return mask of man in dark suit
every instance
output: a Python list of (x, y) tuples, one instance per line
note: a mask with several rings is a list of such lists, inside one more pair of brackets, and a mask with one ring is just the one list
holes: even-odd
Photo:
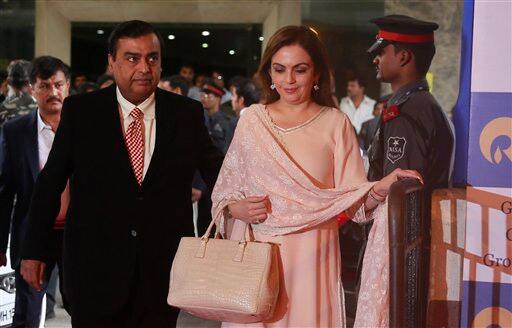
[(178, 311), (166, 304), (171, 264), (181, 237), (193, 235), (191, 184), (194, 171), (198, 169), (209, 186), (213, 187), (222, 162), (222, 156), (212, 144), (204, 123), (201, 103), (157, 88), (161, 71), (161, 38), (150, 24), (140, 21), (129, 21), (118, 25), (109, 37), (109, 65), (114, 74), (116, 85), (92, 93), (68, 97), (64, 103), (62, 117), (49, 158), (35, 185), (29, 216), (29, 226), (23, 250), (22, 274), (34, 288), (40, 288), (40, 278), (45, 270), (44, 261), (49, 254), (46, 246), (53, 218), (59, 207), (60, 195), (69, 177), (71, 195), (64, 236), (64, 287), (71, 305), (73, 327), (169, 327), (174, 325)]
[(363, 123), (360, 131), (358, 136), (359, 142), (361, 149), (366, 153), (368, 149), (372, 142), (376, 132), (379, 126), (380, 121), (380, 117), (383, 110), (387, 101), (391, 96), (385, 96), (375, 103), (374, 108), (372, 114), (375, 117)]
[(60, 255), (62, 247), (63, 222), (67, 208), (69, 192), (65, 191), (62, 196), (63, 201), (60, 210), (51, 218), (47, 241), (48, 255), (44, 260), (48, 268), (43, 287), (40, 291), (34, 289), (25, 282), (20, 273), (20, 255), (22, 244), (27, 230), (28, 222), (27, 215), (35, 180), (46, 161), (52, 145), (56, 131), (60, 121), (62, 105), (69, 92), (70, 76), (67, 66), (57, 58), (46, 56), (34, 59), (30, 75), (30, 82), (33, 90), (32, 94), (36, 100), (38, 109), (28, 114), (12, 120), (5, 123), (0, 140), (0, 265), (6, 265), (6, 251), (10, 229), (11, 235), (10, 250), (11, 266), (15, 270), (16, 286), (15, 312), (12, 327), (39, 327), (42, 303), (50, 273), (56, 262), (60, 263)]

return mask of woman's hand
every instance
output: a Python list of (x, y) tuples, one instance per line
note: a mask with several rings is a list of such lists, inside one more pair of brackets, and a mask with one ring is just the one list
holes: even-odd
[(228, 205), (229, 210), (232, 216), (236, 219), (241, 220), (249, 224), (256, 224), (264, 222), (267, 218), (267, 213), (270, 213), (270, 202), (267, 196), (256, 196), (252, 197), (249, 197), (232, 204)]
[(413, 170), (405, 170), (398, 168), (391, 173), (386, 176), (374, 185), (374, 191), (380, 196), (386, 196), (389, 194), (389, 190), (392, 184), (397, 181), (401, 179), (408, 178), (412, 178), (419, 179), (420, 183), (424, 184), (423, 178), (417, 171)]

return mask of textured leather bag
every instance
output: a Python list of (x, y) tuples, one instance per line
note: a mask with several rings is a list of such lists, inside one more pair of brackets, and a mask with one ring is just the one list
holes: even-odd
[(206, 232), (201, 238), (187, 237), (182, 237), (174, 259), (170, 275), (170, 287), (167, 301), (169, 305), (177, 307), (191, 314), (205, 319), (239, 323), (246, 323), (259, 322), (270, 318), (273, 314), (279, 291), (278, 252), (277, 245), (261, 242), (246, 241), (245, 233), (241, 241), (220, 239), (218, 226), (214, 238), (209, 238), (214, 223), (213, 219)]

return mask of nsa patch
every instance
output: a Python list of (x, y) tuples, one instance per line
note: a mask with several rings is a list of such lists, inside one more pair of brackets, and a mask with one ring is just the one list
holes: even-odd
[(387, 147), (386, 156), (389, 161), (393, 164), (399, 160), (403, 157), (405, 153), (406, 139), (403, 137), (390, 137), (387, 141)]

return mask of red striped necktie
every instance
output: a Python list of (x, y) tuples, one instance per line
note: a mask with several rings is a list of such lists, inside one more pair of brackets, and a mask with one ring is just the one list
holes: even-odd
[(131, 111), (130, 116), (134, 119), (129, 125), (125, 136), (125, 140), (133, 170), (138, 183), (141, 185), (143, 180), (144, 160), (144, 151), (143, 120), (144, 114), (139, 108), (135, 108)]

